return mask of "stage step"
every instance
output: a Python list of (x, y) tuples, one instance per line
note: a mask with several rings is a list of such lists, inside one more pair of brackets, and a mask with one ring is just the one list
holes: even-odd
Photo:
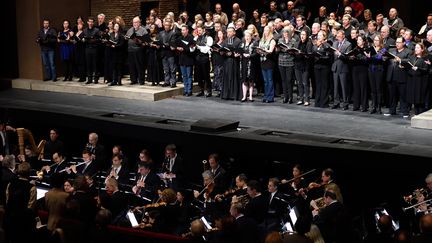
[(416, 128), (428, 129), (432, 129), (432, 108), (431, 110), (424, 112), (419, 115), (415, 116), (411, 118), (411, 127)]
[[(57, 92), (81, 94), (92, 96), (100, 96), (130, 99), (138, 100), (157, 101), (179, 95), (183, 95), (183, 84), (179, 84), (174, 88), (157, 86), (153, 86), (149, 83), (142, 85), (130, 85), (130, 82), (127, 78), (122, 80), (123, 86), (110, 86), (101, 83), (97, 84), (84, 84), (84, 82), (78, 82), (76, 78), (74, 81), (60, 81), (64, 78), (62, 76), (57, 82), (49, 81), (45, 81), (29, 79), (16, 79), (12, 80), (12, 88), (43, 91)], [(194, 85), (193, 89), (196, 93), (198, 87)]]

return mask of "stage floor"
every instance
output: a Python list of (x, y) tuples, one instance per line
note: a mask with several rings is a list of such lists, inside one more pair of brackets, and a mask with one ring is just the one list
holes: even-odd
[[(158, 101), (135, 100), (84, 95), (69, 93), (62, 93), (16, 89), (0, 91), (0, 108), (9, 108), (28, 109), (79, 115), (87, 115), (105, 113), (116, 113), (132, 115), (194, 122), (200, 119), (209, 118), (227, 119), (240, 122), (240, 129), (252, 131), (262, 130), (276, 131), (275, 140), (285, 136), (289, 140), (289, 134), (298, 135), (291, 142), (297, 141), (304, 144), (320, 143), (319, 138), (309, 142), (308, 137), (323, 138), (327, 141), (334, 141), (324, 146), (344, 146), (349, 149), (358, 149), (354, 146), (364, 141), (389, 145), (383, 152), (404, 154), (428, 157), (432, 157), (432, 130), (428, 130), (411, 128), (409, 119), (404, 119), (400, 116), (385, 117), (381, 115), (350, 111), (324, 109), (312, 107), (298, 106), (294, 104), (283, 104), (279, 97), (274, 104), (261, 103), (258, 96), (255, 102), (226, 101), (216, 97), (209, 98), (176, 96)], [(382, 147), (374, 147), (370, 149), (382, 149)], [(234, 132), (229, 136), (237, 136)], [(267, 135), (267, 139), (273, 139)], [(300, 135), (304, 136), (303, 141)]]

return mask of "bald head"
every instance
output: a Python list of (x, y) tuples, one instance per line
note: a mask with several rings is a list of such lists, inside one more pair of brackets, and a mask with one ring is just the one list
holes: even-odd
[(202, 236), (205, 232), (205, 230), (204, 225), (202, 221), (198, 219), (197, 219), (191, 222), (191, 231), (192, 235), (197, 236)]
[(240, 7), (238, 3), (234, 3), (232, 7), (233, 11), (234, 12), (238, 12), (240, 9)]

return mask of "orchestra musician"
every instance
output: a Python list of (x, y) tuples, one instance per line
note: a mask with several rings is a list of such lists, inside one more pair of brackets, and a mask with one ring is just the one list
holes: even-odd
[(86, 150), (89, 150), (92, 154), (92, 158), (94, 161), (96, 165), (97, 170), (107, 170), (109, 167), (109, 163), (106, 163), (106, 158), (105, 149), (103, 145), (99, 143), (99, 138), (97, 133), (90, 133), (88, 137), (88, 142), (85, 147)]
[(208, 158), (208, 162), (210, 167), (209, 169), (215, 178), (215, 184), (219, 187), (224, 190), (228, 187), (229, 179), (227, 176), (227, 172), (226, 171), (220, 164), (220, 158), (218, 154), (214, 153), (210, 154)]
[(336, 195), (336, 199), (341, 203), (343, 203), (343, 198), (339, 187), (334, 181), (334, 173), (333, 169), (329, 168), (322, 170), (321, 179), (321, 183), (319, 184), (315, 182), (310, 183), (307, 189), (308, 190), (315, 189), (313, 188), (320, 189), (318, 195), (323, 195), (324, 192), (328, 190), (332, 190)]
[(15, 156), (13, 155), (7, 155), (2, 158), (3, 160), (1, 161), (2, 165), (1, 171), (0, 196), (0, 205), (5, 205), (6, 199), (6, 189), (8, 184), (12, 181), (17, 178), (16, 171), (15, 173), (16, 167)]
[(177, 153), (177, 149), (175, 144), (170, 144), (165, 147), (165, 158), (161, 167), (159, 176), (162, 179), (166, 186), (176, 190), (182, 187), (183, 182), (184, 172), (183, 160)]
[(278, 189), (280, 182), (278, 178), (270, 178), (268, 182), (267, 189), (268, 193), (268, 199), (267, 197), (268, 204), (265, 221), (266, 228), (270, 231), (275, 230), (273, 231), (279, 230), (282, 220), (282, 216), (284, 212), (288, 205), (287, 206), (288, 201), (285, 200), (283, 195)]
[(73, 165), (69, 167), (71, 172), (74, 174), (82, 175), (87, 174), (93, 175), (93, 174), (97, 172), (96, 165), (93, 160), (92, 158), (92, 154), (89, 150), (85, 150), (82, 152), (83, 164), (82, 162), (79, 166), (77, 165)]
[(162, 185), (162, 181), (160, 179), (151, 169), (150, 165), (142, 162), (141, 162), (139, 163), (138, 164), (138, 172), (135, 178), (136, 183), (137, 184), (132, 187), (132, 192), (137, 195), (141, 197), (144, 197), (150, 200), (149, 202), (153, 201), (153, 199), (157, 197), (157, 189)]
[(204, 189), (200, 192), (194, 190), (194, 197), (198, 200), (204, 203), (204, 205), (205, 209), (208, 205), (208, 203), (212, 203), (215, 202), (215, 196), (223, 192), (221, 187), (220, 186), (216, 184), (216, 178), (214, 174), (209, 170), (205, 170), (202, 174)]
[(56, 162), (52, 165), (46, 165), (42, 167), (41, 171), (45, 173), (43, 174), (50, 177), (52, 174), (59, 173), (66, 173), (65, 168), (66, 170), (67, 164), (66, 159), (62, 153), (60, 152), (55, 152), (53, 155), (53, 161)]
[[(289, 185), (292, 189), (296, 195), (299, 195), (299, 191), (302, 189), (307, 188), (308, 186), (304, 178), (305, 177), (300, 176), (304, 173), (300, 164), (295, 164), (292, 169), (292, 173), (293, 179), (291, 179)], [(284, 179), (280, 182), (282, 183), (281, 187), (283, 184), (287, 184), (289, 181), (285, 179)]]
[(267, 198), (261, 193), (261, 188), (259, 182), (255, 180), (252, 180), (248, 182), (247, 187), (248, 185), (247, 191), (248, 195), (250, 198), (249, 202), (245, 205), (244, 206), (244, 215), (253, 219), (259, 224), (263, 223), (267, 212), (268, 204)]
[(110, 178), (114, 178), (116, 181), (120, 186), (124, 186), (128, 184), (129, 180), (129, 174), (127, 166), (123, 166), (123, 157), (121, 154), (117, 154), (112, 157), (112, 164), (111, 169), (107, 171), (106, 176), (105, 184), (107, 184), (107, 183)]

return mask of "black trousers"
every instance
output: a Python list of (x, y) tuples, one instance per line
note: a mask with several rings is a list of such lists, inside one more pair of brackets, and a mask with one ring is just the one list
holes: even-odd
[(97, 48), (86, 48), (85, 52), (86, 58), (87, 75), (90, 82), (91, 82), (94, 77), (95, 79), (95, 77), (97, 73), (97, 55), (98, 53)]
[(141, 84), (144, 84), (144, 62), (143, 49), (138, 49), (140, 50), (129, 51), (128, 54), (128, 60), (129, 68), (131, 83), (134, 84), (138, 82)]
[(368, 73), (371, 91), (372, 107), (378, 109), (382, 106), (381, 102), (383, 98), (383, 81), (384, 73), (382, 70), (376, 71), (370, 71), (370, 69)]
[(362, 109), (368, 109), (368, 66), (357, 65), (353, 66), (352, 70), (353, 90), (353, 109), (359, 109), (360, 105), (362, 106)]
[(395, 80), (391, 81), (393, 82), (388, 83), (389, 93), (389, 113), (394, 114), (396, 114), (396, 111), (398, 100), (400, 104), (400, 111), (403, 115), (407, 115), (409, 114), (407, 101), (406, 100), (406, 83), (399, 83)]
[(329, 106), (329, 86), (330, 80), (329, 82), (330, 73), (331, 71), (329, 66), (324, 66), (320, 65), (320, 66), (315, 65), (314, 70), (315, 78), (316, 82), (315, 103), (315, 107), (318, 107), (325, 108)]
[(299, 97), (300, 100), (302, 101), (309, 102), (310, 100), (310, 96), (309, 98), (310, 93), (309, 76), (309, 71), (308, 69), (302, 70), (295, 69), (295, 76), (298, 83)]
[(68, 59), (70, 60), (64, 60), (62, 61), (64, 68), (64, 73), (65, 79), (70, 79), (68, 78), (72, 79), (73, 75), (73, 67), (72, 63), (73, 65), (72, 59)]
[(209, 56), (207, 55), (202, 55), (198, 57), (197, 57), (195, 65), (195, 73), (196, 73), (195, 77), (197, 81), (200, 88), (201, 93), (205, 90), (210, 94), (212, 90), (212, 86), (210, 76), (210, 65)]
[(292, 99), (293, 97), (293, 79), (292, 81), (293, 73), (294, 69), (293, 66), (286, 66), (288, 67), (279, 66), (279, 70), (281, 77), (282, 88), (283, 94), (285, 99)]
[[(343, 106), (347, 106), (349, 103), (348, 97), (349, 93), (348, 80), (348, 74), (350, 73), (343, 73), (335, 72), (333, 73), (334, 85), (334, 105), (338, 105), (342, 100)], [(339, 91), (343, 92), (342, 93), (342, 99), (340, 99), (341, 96)]]

